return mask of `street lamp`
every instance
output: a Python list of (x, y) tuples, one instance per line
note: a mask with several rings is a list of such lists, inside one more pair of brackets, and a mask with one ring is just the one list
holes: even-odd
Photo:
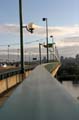
[(10, 45), (8, 45), (8, 64), (9, 62), (9, 49)]
[(17, 50), (17, 61), (19, 64), (19, 47)]
[(21, 73), (24, 73), (24, 60), (23, 47), (23, 26), (22, 13), (22, 0), (19, 0), (19, 13), (20, 25), (20, 44), (21, 56)]
[(24, 73), (24, 58), (23, 45), (23, 28), (26, 28), (29, 32), (33, 33), (33, 30), (35, 29), (31, 28), (32, 26), (32, 22), (30, 26), (30, 28), (28, 25), (29, 28), (26, 27), (28, 26), (23, 26), (22, 13), (22, 0), (19, 0), (19, 12), (20, 26), (20, 44), (21, 58), (21, 73)]
[(41, 45), (43, 44), (39, 43), (39, 53), (40, 65), (41, 63)]
[(30, 23), (27, 25), (22, 27), (25, 28), (26, 28), (27, 31), (31, 33), (33, 33), (34, 29), (32, 21), (31, 23)]
[(43, 46), (44, 48), (45, 43), (39, 43), (39, 55), (40, 65), (41, 63), (41, 46)]
[(27, 50), (25, 48), (25, 65), (26, 63), (26, 54)]
[(52, 34), (50, 37), (51, 39), (52, 37), (52, 42), (53, 54), (53, 62), (54, 60), (55, 52), (54, 47), (54, 43), (55, 45)]
[(50, 38), (52, 38), (52, 45), (54, 41), (53, 40), (53, 36), (51, 34)]
[(49, 60), (48, 55), (48, 19), (46, 18), (41, 19), (44, 21), (46, 21), (46, 38), (47, 50), (47, 64)]

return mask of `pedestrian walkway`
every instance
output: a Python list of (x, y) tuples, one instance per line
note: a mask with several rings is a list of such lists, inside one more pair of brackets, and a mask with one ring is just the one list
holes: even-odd
[(53, 77), (52, 76), (44, 67), (45, 66), (41, 66), (43, 65), (36, 67), (32, 72), (30, 76), (25, 80), (24, 80), (22, 84), (19, 85), (4, 105), (4, 106), (0, 108), (0, 119), (3, 120), (79, 120), (79, 105), (78, 101), (71, 96), (57, 80)]
[(2, 95), (0, 97), (0, 107), (2, 107), (6, 101), (11, 95), (13, 92), (15, 88), (14, 86), (13, 88), (6, 92)]

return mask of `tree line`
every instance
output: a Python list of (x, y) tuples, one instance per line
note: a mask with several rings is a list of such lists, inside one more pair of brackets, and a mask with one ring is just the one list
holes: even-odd
[(61, 66), (57, 74), (57, 79), (62, 82), (62, 81), (66, 81), (64, 80), (69, 81), (70, 81), (70, 80), (74, 82), (79, 82), (79, 54), (78, 54), (74, 57), (76, 58), (69, 57), (69, 58), (61, 56), (60, 60), (61, 62)]

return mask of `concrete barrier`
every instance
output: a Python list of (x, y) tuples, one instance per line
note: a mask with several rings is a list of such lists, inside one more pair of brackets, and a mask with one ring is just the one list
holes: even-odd
[(51, 62), (53, 63), (44, 64), (45, 68), (51, 73), (54, 78), (56, 74), (61, 65), (59, 62)]
[(11, 88), (19, 84), (20, 83), (31, 74), (31, 70), (29, 71), (25, 71), (25, 73), (23, 74), (17, 74), (13, 76), (6, 78), (2, 80), (0, 80), (0, 96), (2, 94)]
[(7, 88), (6, 81), (6, 79), (2, 80), (0, 80), (0, 94), (4, 92)]
[(16, 80), (16, 75), (14, 76), (12, 76), (8, 78), (8, 88), (10, 88), (18, 83), (16, 83), (17, 78)]

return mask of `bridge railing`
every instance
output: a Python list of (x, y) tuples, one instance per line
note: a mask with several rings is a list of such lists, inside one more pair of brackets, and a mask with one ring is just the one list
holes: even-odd
[(27, 77), (29, 76), (31, 72), (35, 67), (36, 66), (30, 66), (26, 68), (25, 67), (25, 71), (23, 75), (21, 72), (21, 71), (20, 67), (19, 69), (10, 70), (0, 73), (0, 96), (2, 96), (5, 92), (14, 87), (20, 83)]
[[(8, 70), (0, 73), (0, 80), (13, 76), (17, 74), (21, 74), (21, 69), (20, 68), (18, 69)], [(36, 67), (34, 66), (28, 66), (30, 67), (26, 67), (25, 70), (26, 71), (32, 70)]]

